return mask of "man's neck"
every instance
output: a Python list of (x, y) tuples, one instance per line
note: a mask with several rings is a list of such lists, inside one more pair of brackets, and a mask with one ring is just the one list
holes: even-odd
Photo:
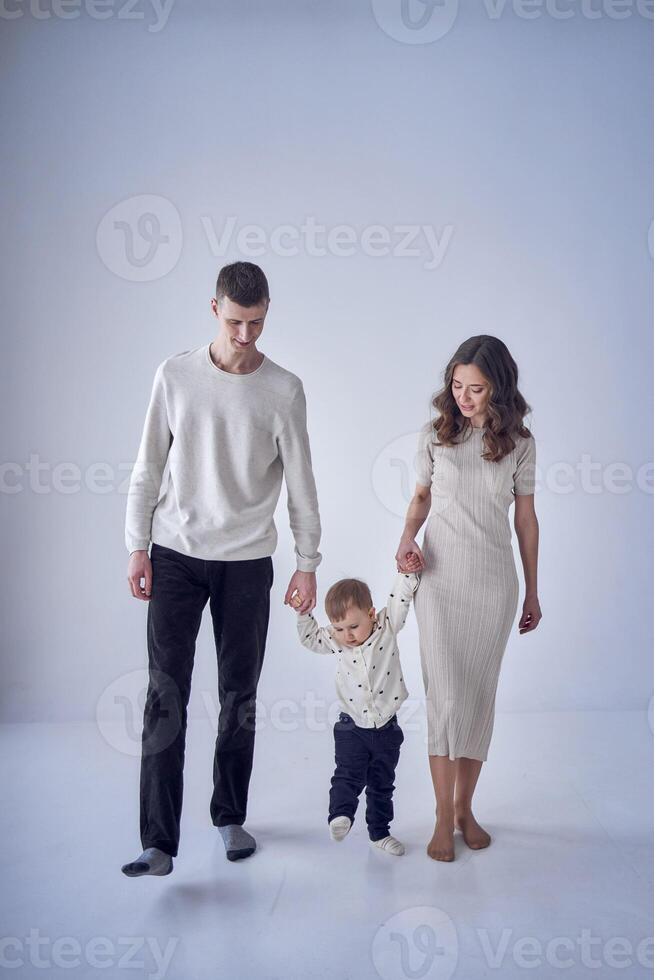
[(224, 345), (218, 338), (209, 345), (209, 353), (212, 361), (220, 369), (232, 374), (248, 374), (256, 370), (262, 364), (264, 354), (253, 346), (251, 350), (240, 352)]

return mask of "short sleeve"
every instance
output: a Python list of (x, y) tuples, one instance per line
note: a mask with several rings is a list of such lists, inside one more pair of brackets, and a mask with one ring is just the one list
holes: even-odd
[(414, 458), (414, 470), (416, 474), (416, 479), (419, 484), (430, 487), (432, 482), (433, 466), (434, 461), (433, 454), (433, 427), (431, 422), (420, 430), (416, 454)]
[(516, 468), (513, 475), (514, 486), (513, 491), (515, 495), (529, 495), (535, 493), (535, 478), (536, 448), (534, 436), (530, 436), (521, 440), (517, 448), (516, 463)]

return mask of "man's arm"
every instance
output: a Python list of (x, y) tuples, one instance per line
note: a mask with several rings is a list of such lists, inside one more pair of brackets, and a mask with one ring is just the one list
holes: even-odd
[(159, 495), (163, 473), (173, 437), (169, 427), (163, 377), (163, 364), (160, 364), (155, 374), (151, 395), (136, 461), (131, 474), (127, 500), (125, 526), (125, 543), (129, 553), (139, 550), (147, 550), (150, 542), (152, 519)]
[(387, 601), (386, 609), (387, 617), (393, 631), (397, 633), (403, 628), (412, 599), (420, 581), (420, 576), (416, 573), (398, 573)]
[(306, 399), (301, 381), (293, 399), (285, 426), (278, 438), (278, 452), (283, 464), (286, 487), (290, 528), (295, 540), (295, 552), (298, 572), (314, 572), (322, 560), (322, 555), (318, 550), (321, 534), (321, 526), (306, 420)]
[(325, 654), (332, 654), (334, 651), (331, 645), (331, 637), (327, 629), (319, 626), (312, 613), (298, 614), (296, 623), (300, 642), (309, 649), (315, 652)]

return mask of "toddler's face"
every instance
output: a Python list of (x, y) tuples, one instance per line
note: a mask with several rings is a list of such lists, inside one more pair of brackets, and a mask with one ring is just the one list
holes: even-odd
[(334, 638), (347, 646), (357, 646), (363, 643), (371, 635), (376, 616), (375, 608), (373, 607), (366, 611), (355, 606), (349, 606), (345, 619), (338, 621), (332, 621), (331, 628)]

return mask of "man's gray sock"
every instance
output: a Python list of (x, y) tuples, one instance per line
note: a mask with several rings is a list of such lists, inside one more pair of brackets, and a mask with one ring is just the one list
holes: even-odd
[(227, 859), (231, 861), (250, 856), (256, 850), (256, 842), (254, 837), (245, 830), (241, 825), (233, 824), (218, 827), (220, 833), (223, 839), (225, 846)]
[(172, 872), (173, 868), (173, 859), (171, 855), (155, 847), (151, 847), (145, 849), (139, 857), (134, 861), (126, 864), (122, 866), (123, 873), (131, 877), (146, 875), (164, 876)]

